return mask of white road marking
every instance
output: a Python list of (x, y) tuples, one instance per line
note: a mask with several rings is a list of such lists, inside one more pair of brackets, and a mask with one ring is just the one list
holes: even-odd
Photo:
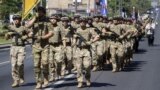
[(10, 63), (10, 61), (7, 61), (0, 63), (0, 65), (4, 65)]
[[(74, 74), (70, 74), (70, 75), (65, 76), (64, 79), (56, 82), (52, 82), (55, 84), (53, 84), (54, 86), (59, 85), (65, 82), (67, 78), (68, 79), (71, 78), (75, 76)], [(43, 89), (46, 90), (53, 90), (53, 88), (45, 88), (47, 89)]]
[[(10, 63), (10, 61), (4, 61), (6, 62), (2, 62), (1, 61), (0, 66), (2, 65), (5, 65)], [(25, 58), (28, 59), (32, 57), (32, 55), (31, 55), (27, 57)]]

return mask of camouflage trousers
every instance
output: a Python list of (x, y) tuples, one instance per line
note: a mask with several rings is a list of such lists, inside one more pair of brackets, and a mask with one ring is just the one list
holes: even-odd
[(125, 45), (126, 47), (125, 56), (126, 54), (125, 59), (125, 63), (127, 64), (131, 63), (130, 62), (133, 58), (133, 42), (130, 40), (126, 42)]
[[(83, 77), (85, 76), (85, 78), (85, 79), (90, 81), (91, 73), (91, 58), (89, 49), (85, 48), (80, 48), (82, 49), (78, 48), (76, 50), (76, 58), (77, 56), (76, 60), (77, 74), (77, 80), (79, 83), (83, 82)], [(83, 76), (83, 71), (85, 71), (85, 75), (84, 75)]]
[(72, 56), (72, 60), (73, 68), (76, 69), (76, 48), (78, 47), (75, 46), (73, 47), (72, 48), (72, 53), (73, 51)]
[(121, 43), (117, 42), (111, 42), (110, 51), (111, 57), (112, 67), (114, 71), (116, 71), (120, 69), (121, 68), (121, 64), (123, 64), (124, 60), (123, 62), (124, 58), (124, 47)]
[(47, 46), (43, 48), (41, 46), (37, 45), (33, 45), (33, 52), (34, 64), (35, 78), (37, 83), (42, 83), (45, 81), (43, 80), (48, 80), (48, 76), (49, 72), (48, 71), (48, 63), (49, 65), (48, 61), (49, 63), (48, 58), (49, 50), (49, 46)]
[(64, 52), (66, 63), (66, 65), (64, 66), (66, 66), (68, 71), (71, 72), (72, 67), (73, 63), (72, 59), (73, 57), (73, 51), (71, 46), (66, 46)]
[(10, 53), (11, 59), (12, 73), (12, 77), (14, 81), (19, 81), (21, 78), (23, 81), (24, 77), (24, 63), (25, 55), (26, 51), (25, 53), (25, 47), (23, 46), (11, 46)]
[(66, 65), (65, 67), (64, 55), (64, 51), (62, 45), (56, 45), (58, 46), (54, 45), (50, 45), (49, 61), (49, 70), (50, 76), (51, 78), (55, 78), (56, 74), (59, 76), (62, 75), (63, 77), (65, 73), (65, 69)]
[(92, 65), (95, 66), (100, 66), (100, 64), (101, 64), (103, 60), (104, 48), (104, 42), (102, 41), (98, 41), (94, 43), (91, 45), (92, 62)]
[(111, 42), (110, 40), (106, 40), (106, 45), (105, 46), (106, 50), (105, 48), (106, 52), (106, 55), (105, 53), (106, 57), (106, 61), (108, 62), (109, 65), (110, 61), (110, 56), (111, 58), (110, 54), (110, 50)]

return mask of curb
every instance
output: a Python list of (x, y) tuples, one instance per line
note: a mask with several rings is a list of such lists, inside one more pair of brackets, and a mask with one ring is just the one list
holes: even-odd
[[(11, 46), (11, 44), (0, 44), (0, 49), (10, 48)], [(27, 46), (31, 44), (31, 43), (27, 44), (25, 45)]]
[(10, 44), (0, 44), (0, 49), (10, 48)]

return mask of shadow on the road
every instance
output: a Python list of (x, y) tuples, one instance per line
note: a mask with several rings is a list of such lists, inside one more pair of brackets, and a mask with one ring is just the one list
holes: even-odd
[(34, 82), (30, 82), (32, 83), (27, 83), (23, 85), (20, 85), (25, 87), (26, 86), (33, 86), (37, 84)]
[(64, 80), (66, 81), (71, 81), (76, 80), (76, 77), (71, 77), (73, 78), (68, 78)]
[(160, 47), (160, 44), (155, 44), (151, 47)]
[[(77, 82), (73, 82), (71, 83), (65, 83), (57, 85), (52, 85), (48, 87), (52, 88), (59, 88), (66, 87), (77, 86), (78, 83)], [(108, 83), (102, 83), (96, 82), (92, 82), (91, 86), (89, 87), (103, 87), (112, 86), (116, 86), (116, 85)], [(86, 86), (87, 87), (85, 83), (83, 83), (85, 89)]]
[(92, 82), (91, 87), (99, 87), (112, 86), (116, 86), (116, 85), (108, 83), (104, 83)]
[(143, 49), (139, 49), (138, 51), (133, 54), (144, 54), (148, 51), (144, 49)]
[(144, 61), (132, 61), (130, 65), (126, 67), (125, 67), (123, 71), (126, 72), (139, 71), (141, 71), (141, 67), (148, 62)]

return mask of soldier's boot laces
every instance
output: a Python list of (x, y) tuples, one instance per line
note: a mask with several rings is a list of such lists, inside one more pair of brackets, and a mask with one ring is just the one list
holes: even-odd
[(82, 82), (79, 82), (77, 87), (80, 88), (82, 88), (83, 84)]
[(46, 79), (44, 79), (44, 82), (42, 86), (44, 88), (48, 86), (49, 85), (49, 81)]
[(91, 86), (91, 84), (90, 80), (86, 80), (86, 84), (87, 86)]
[(13, 89), (15, 87), (19, 87), (19, 82), (18, 81), (14, 81), (12, 85)]
[(38, 89), (41, 89), (42, 87), (41, 83), (37, 83), (36, 87), (34, 88)]

